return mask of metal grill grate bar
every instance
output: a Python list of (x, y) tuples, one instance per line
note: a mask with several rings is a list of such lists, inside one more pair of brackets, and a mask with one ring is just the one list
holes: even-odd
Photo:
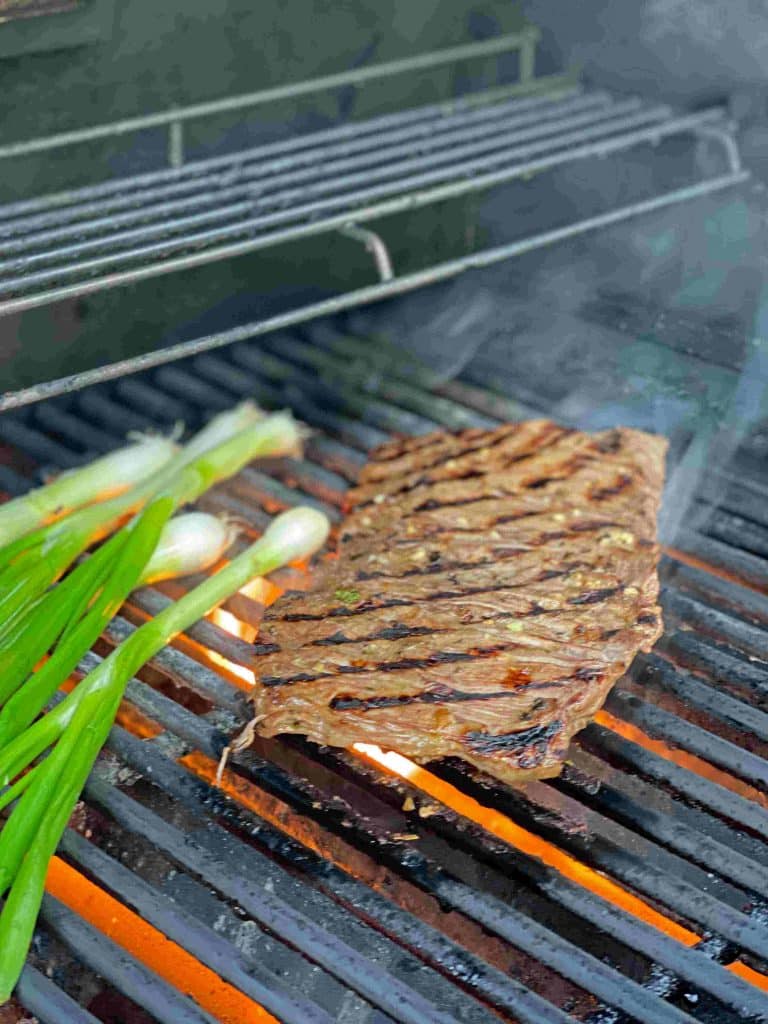
[(99, 1024), (99, 1020), (40, 972), (27, 965), (16, 988), (16, 995), (19, 1001), (44, 1024)]

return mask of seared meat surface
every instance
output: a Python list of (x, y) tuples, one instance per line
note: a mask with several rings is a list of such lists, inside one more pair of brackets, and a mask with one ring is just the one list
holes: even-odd
[(639, 649), (649, 650), (661, 631), (657, 571), (656, 517), (662, 487), (665, 440), (639, 431), (619, 428), (590, 436), (538, 419), (485, 431), (444, 432), (393, 442), (375, 451), (350, 496), (336, 558), (323, 565), (312, 592), (287, 596), (268, 612), (261, 630), (256, 667), (256, 722), (262, 735), (299, 732), (320, 743), (345, 747), (364, 740), (399, 752), (421, 763), (455, 755), (508, 782), (557, 774), (572, 735), (588, 722)]

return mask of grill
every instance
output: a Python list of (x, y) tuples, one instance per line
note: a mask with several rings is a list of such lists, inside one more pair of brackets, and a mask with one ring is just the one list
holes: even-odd
[[(669, 326), (670, 348), (731, 377), (744, 365), (732, 403), (749, 405), (752, 431), (735, 422), (710, 474), (698, 472), (716, 430), (698, 420), (705, 407), (675, 415), (670, 492), (689, 516), (666, 504), (668, 546), (660, 568), (666, 632), (652, 654), (638, 658), (597, 717), (575, 740), (560, 778), (511, 788), (447, 759), (422, 768), (373, 746), (341, 752), (297, 738), (258, 739), (217, 777), (217, 764), (231, 736), (247, 722), (256, 632), (264, 607), (242, 593), (160, 653), (130, 684), (120, 715), (50, 870), (43, 912), (14, 1006), (0, 1010), (0, 1020), (69, 1024), (269, 1024), (444, 1024), (448, 1022), (732, 1024), (768, 1020), (768, 491), (757, 398), (763, 347), (730, 352), (728, 326), (679, 320)], [(441, 281), (449, 303), (472, 306), (460, 275), (603, 227), (713, 193), (747, 179), (723, 104), (689, 112), (580, 85), (568, 74), (534, 79), (536, 30), (127, 121), (0, 146), (0, 158), (26, 156), (158, 129), (168, 132), (168, 167), (0, 206), (0, 314), (22, 311), (318, 234), (341, 231), (371, 250), (379, 282), (242, 324), (119, 362), (0, 396), (0, 490), (6, 497), (119, 446), (131, 430), (195, 429), (245, 396), (272, 410), (288, 406), (313, 429), (304, 459), (257, 462), (201, 499), (200, 507), (238, 517), (246, 544), (283, 507), (311, 503), (339, 522), (344, 495), (370, 450), (392, 435), (478, 427), (539, 415), (590, 428), (588, 390), (571, 407), (520, 361), (508, 366), (505, 352), (455, 360), (450, 371), (383, 345), (375, 312), (351, 309)], [(619, 159), (629, 151), (651, 157), (644, 190), (607, 190), (622, 201), (464, 256), (396, 276), (387, 246), (366, 222), (602, 158)], [(188, 121), (516, 49), (515, 83), (185, 163)], [(80, 667), (85, 671), (183, 590), (176, 581), (136, 592)], [(618, 324), (638, 335), (666, 314), (627, 295), (606, 293), (579, 308), (580, 330)], [(690, 150), (706, 150), (709, 174), (690, 176)], [(614, 396), (608, 371), (598, 407)], [(278, 579), (287, 589), (298, 580), (286, 570)], [(674, 186), (658, 184), (674, 164)]]
[[(243, 690), (253, 656), (246, 631), (258, 625), (261, 607), (239, 595), (215, 622), (202, 622), (156, 658), (129, 687), (127, 702), (51, 871), (44, 911), (17, 999), (45, 1024), (104, 1021), (420, 1022), (693, 1022), (768, 1020), (768, 723), (766, 482), (746, 469), (757, 465), (753, 438), (742, 443), (718, 512), (681, 531), (661, 566), (666, 633), (653, 654), (639, 658), (593, 723), (577, 738), (561, 779), (509, 788), (449, 761), (419, 769), (394, 754), (325, 750), (298, 739), (261, 740), (232, 760), (218, 787), (215, 764), (232, 731), (248, 719)], [(23, 491), (41, 470), (71, 467), (120, 443), (125, 431), (185, 422), (190, 429), (247, 394), (270, 409), (288, 405), (315, 429), (304, 461), (255, 464), (202, 501), (206, 507), (236, 514), (255, 533), (277, 509), (301, 502), (316, 503), (336, 519), (345, 488), (371, 448), (391, 433), (490, 425), (537, 409), (490, 389), (477, 367), (444, 385), (384, 356), (376, 360), (371, 341), (337, 318), (293, 334), (270, 335), (6, 413), (0, 419), (3, 454), (0, 483), (8, 495)], [(171, 585), (136, 593), (83, 669), (177, 592)]]

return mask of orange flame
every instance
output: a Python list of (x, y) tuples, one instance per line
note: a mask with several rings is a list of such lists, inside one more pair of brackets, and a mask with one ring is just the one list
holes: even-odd
[[(207, 655), (211, 662), (225, 669), (231, 676), (235, 677), (235, 681), (240, 688), (248, 690), (252, 689), (255, 684), (255, 678), (253, 670), (242, 665), (231, 661), (219, 653), (213, 650), (208, 650)], [(210, 614), (210, 620), (233, 636), (250, 641), (254, 639), (256, 631), (252, 628), (238, 619), (231, 613), (218, 607)]]
[(768, 796), (745, 782), (715, 767), (697, 756), (671, 746), (663, 741), (652, 738), (634, 725), (617, 718), (608, 712), (601, 710), (595, 716), (595, 721), (602, 726), (645, 749), (699, 776), (717, 784), (735, 793), (768, 809)]

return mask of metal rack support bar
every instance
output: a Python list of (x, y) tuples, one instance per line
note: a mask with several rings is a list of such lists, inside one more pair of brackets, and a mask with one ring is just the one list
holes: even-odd
[(339, 229), (341, 234), (365, 245), (366, 250), (372, 255), (381, 281), (385, 282), (394, 279), (394, 273), (390, 255), (386, 244), (379, 234), (369, 229), (360, 227), (353, 222)]
[(740, 170), (631, 204), (505, 245), (484, 250), (396, 278), (361, 288), (258, 321), (204, 337), (180, 343), (136, 357), (64, 377), (0, 396), (0, 412), (80, 389), (271, 332), (283, 329), (322, 316), (330, 315), (456, 277), (465, 271), (484, 267), (575, 236), (709, 194), (746, 180), (750, 172)]
[(742, 168), (741, 156), (732, 126), (728, 125), (721, 126), (711, 125), (704, 125), (696, 130), (696, 134), (702, 137), (714, 139), (722, 144), (731, 172), (738, 173)]

